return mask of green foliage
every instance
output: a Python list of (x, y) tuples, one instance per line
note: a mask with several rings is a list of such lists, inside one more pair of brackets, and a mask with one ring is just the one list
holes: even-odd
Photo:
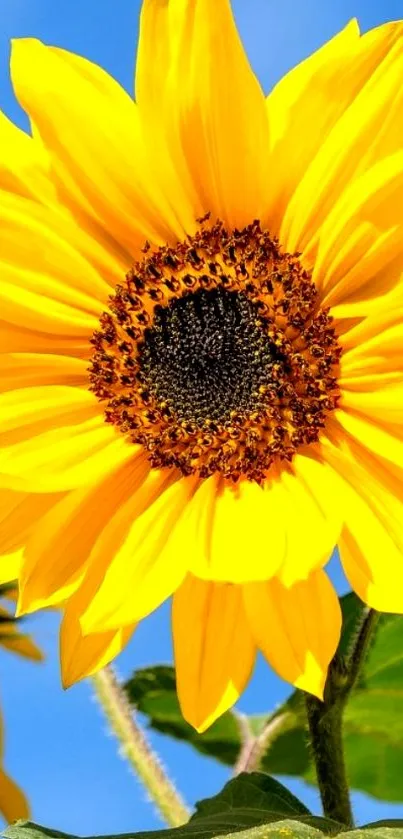
[[(289, 819), (281, 819), (276, 821), (260, 825), (243, 830), (229, 829), (216, 831), (214, 827), (205, 827), (190, 823), (182, 828), (105, 837), (88, 837), (88, 839), (186, 839), (187, 835), (191, 839), (195, 836), (199, 839), (212, 839), (216, 836), (225, 836), (229, 839), (321, 839), (330, 833), (324, 829), (324, 820), (317, 819), (318, 825), (321, 821), (323, 826), (317, 826), (306, 822)], [(341, 836), (345, 839), (403, 839), (403, 827), (401, 822), (379, 822), (378, 826), (374, 824), (365, 828), (331, 834)], [(29, 822), (18, 822), (6, 830), (3, 835), (7, 839), (77, 839), (77, 837), (39, 826)]]
[(401, 820), (394, 822), (391, 820), (387, 822), (383, 821), (366, 827), (364, 828), (348, 832), (343, 834), (343, 839), (402, 839), (403, 833), (403, 828)]
[[(198, 803), (195, 812), (187, 824), (182, 827), (162, 831), (134, 834), (133, 839), (184, 839), (194, 837), (198, 839), (212, 839), (219, 836), (231, 837), (236, 834), (237, 839), (271, 839), (271, 837), (292, 837), (306, 839), (328, 835), (334, 836), (343, 831), (343, 827), (329, 820), (311, 815), (305, 806), (281, 784), (263, 773), (252, 773), (240, 775), (227, 783), (219, 794)], [(70, 839), (64, 835), (26, 822), (19, 822), (4, 833), (6, 839), (45, 839), (53, 836), (57, 839)], [(108, 839), (119, 839), (119, 837), (108, 837)]]
[[(230, 832), (225, 832), (227, 839), (234, 837), (238, 839), (319, 839), (323, 838), (323, 832), (311, 826), (289, 820), (281, 820), (273, 824), (263, 825), (242, 831)], [(218, 835), (224, 835), (224, 831), (218, 832), (206, 832), (201, 829), (192, 830), (189, 825), (185, 827), (161, 831), (105, 837), (96, 837), (96, 839), (181, 839), (187, 835), (192, 836), (196, 835), (198, 839), (209, 839)], [(5, 831), (4, 836), (8, 839), (45, 839), (77, 839), (55, 831), (48, 830), (28, 822), (20, 822)], [(391, 833), (391, 839), (401, 839), (401, 837), (395, 837)], [(378, 839), (373, 834), (371, 839)]]
[[(384, 800), (403, 801), (403, 651), (403, 617), (384, 614), (380, 620), (373, 645), (370, 650), (359, 681), (348, 702), (345, 713), (344, 740), (347, 767), (351, 786)], [(174, 670), (167, 665), (137, 671), (126, 685), (127, 694), (133, 705), (147, 716), (150, 726), (166, 734), (188, 742), (199, 751), (229, 765), (234, 765), (241, 747), (241, 726), (236, 712), (228, 711), (205, 734), (199, 735), (183, 720), (176, 695)], [(296, 691), (282, 708), (276, 710), (276, 715), (287, 711), (287, 724), (273, 741), (262, 760), (261, 769), (273, 775), (299, 776), (311, 783), (316, 783), (307, 743), (302, 693)], [(357, 621), (364, 607), (353, 593), (341, 599), (343, 614), (343, 633), (340, 645), (340, 654), (345, 655), (354, 636)], [(255, 736), (262, 731), (270, 717), (260, 715), (247, 718), (247, 723)]]
[[(194, 839), (213, 839), (218, 836), (233, 839), (317, 839), (344, 835), (342, 839), (403, 839), (403, 822), (385, 821), (355, 830), (349, 830), (333, 821), (311, 815), (304, 805), (281, 784), (263, 773), (240, 774), (228, 783), (218, 795), (197, 803), (195, 812), (187, 824), (182, 827), (129, 835), (102, 837), (97, 839)], [(66, 834), (36, 825), (30, 822), (20, 821), (6, 830), (3, 835), (7, 839), (78, 839)]]
[(228, 782), (224, 787), (222, 791), (213, 797), (197, 803), (195, 812), (191, 820), (198, 820), (221, 813), (227, 813), (243, 811), (252, 811), (256, 814), (260, 813), (263, 821), (268, 811), (293, 816), (302, 816), (309, 815), (309, 810), (287, 788), (270, 776), (260, 772), (242, 773)]

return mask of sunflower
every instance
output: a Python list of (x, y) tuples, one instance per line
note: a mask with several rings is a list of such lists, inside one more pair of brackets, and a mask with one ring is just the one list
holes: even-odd
[(62, 603), (61, 657), (65, 685), (103, 666), (121, 650), (138, 622), (173, 594), (173, 635), (179, 697), (185, 717), (201, 731), (236, 700), (251, 674), (257, 648), (284, 679), (319, 696), (340, 635), (339, 602), (323, 568), (337, 544), (347, 578), (361, 599), (376, 609), (403, 613), (403, 324), (403, 134), (402, 121), (403, 23), (390, 23), (361, 36), (356, 20), (285, 77), (266, 99), (249, 65), (227, 0), (144, 0), (141, 16), (134, 100), (100, 68), (78, 56), (29, 38), (14, 42), (11, 69), (16, 96), (31, 120), (32, 139), (2, 118), (1, 212), (2, 314), (1, 472), (3, 577), (20, 572), (19, 614)]
[[(29, 817), (29, 807), (25, 795), (15, 782), (7, 775), (2, 766), (3, 760), (4, 742), (1, 719), (0, 722), (0, 816), (8, 823), (17, 819)], [(18, 620), (14, 619), (7, 608), (0, 606), (0, 646), (6, 650), (35, 661), (42, 661), (42, 654), (29, 636), (19, 632)], [(0, 598), (15, 600), (17, 592), (14, 587), (0, 586)]]

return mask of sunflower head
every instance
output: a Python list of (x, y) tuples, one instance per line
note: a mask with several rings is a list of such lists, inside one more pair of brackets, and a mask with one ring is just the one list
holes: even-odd
[(205, 479), (216, 472), (236, 483), (240, 478), (263, 482), (274, 460), (290, 460), (301, 445), (316, 442), (328, 414), (336, 407), (338, 398), (337, 373), (340, 351), (329, 311), (318, 308), (317, 292), (309, 272), (302, 267), (297, 254), (286, 254), (257, 220), (241, 230), (228, 231), (220, 221), (208, 226), (205, 218), (199, 231), (174, 247), (160, 247), (137, 262), (110, 299), (109, 310), (101, 315), (101, 327), (91, 339), (95, 349), (90, 365), (91, 387), (104, 406), (106, 420), (144, 447), (153, 467), (177, 467), (185, 476), (194, 473)]
[(339, 642), (340, 606), (323, 568), (337, 543), (349, 582), (365, 603), (379, 610), (403, 612), (403, 397), (402, 272), (403, 266), (402, 23), (397, 22), (361, 36), (356, 21), (294, 70), (266, 98), (251, 68), (235, 26), (229, 0), (143, 0), (134, 98), (89, 61), (29, 39), (14, 44), (11, 72), (16, 93), (37, 131), (32, 139), (0, 120), (5, 178), (0, 180), (1, 324), (0, 467), (4, 556), (24, 548), (19, 577), (20, 613), (63, 603), (61, 645), (65, 685), (92, 672), (117, 655), (139, 621), (173, 594), (173, 628), (178, 690), (185, 717), (201, 730), (235, 701), (249, 678), (258, 647), (280, 675), (298, 687), (322, 697), (327, 668)]

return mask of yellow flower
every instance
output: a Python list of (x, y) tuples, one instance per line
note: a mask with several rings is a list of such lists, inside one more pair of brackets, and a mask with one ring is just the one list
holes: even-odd
[(388, 24), (361, 37), (355, 21), (283, 79), (266, 99), (244, 55), (227, 0), (144, 0), (133, 101), (104, 71), (82, 58), (30, 39), (14, 43), (11, 72), (17, 97), (32, 121), (33, 140), (3, 119), (0, 209), (2, 369), (0, 474), (4, 507), (2, 539), (4, 579), (20, 564), (20, 613), (63, 602), (65, 610), (61, 639), (64, 684), (96, 670), (119, 652), (138, 622), (173, 593), (173, 631), (179, 695), (185, 717), (201, 730), (235, 701), (250, 676), (257, 646), (282, 677), (319, 696), (340, 634), (340, 606), (323, 568), (337, 543), (350, 584), (364, 601), (380, 610), (403, 612), (403, 325), (403, 166), (402, 121), (403, 23)]
[[(29, 807), (25, 795), (15, 782), (6, 773), (2, 766), (3, 762), (4, 741), (1, 718), (0, 719), (0, 816), (8, 823), (17, 819), (29, 817)], [(29, 636), (19, 632), (18, 623), (5, 607), (0, 606), (0, 646), (9, 651), (30, 659), (38, 661), (42, 661), (42, 654)], [(16, 596), (16, 591), (13, 587), (9, 588), (0, 586), (0, 597), (14, 600)]]

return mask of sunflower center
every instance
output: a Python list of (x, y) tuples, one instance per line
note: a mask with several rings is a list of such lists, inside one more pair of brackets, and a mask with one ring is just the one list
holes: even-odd
[(185, 475), (196, 473), (205, 478), (216, 472), (233, 481), (244, 479), (262, 482), (275, 462), (291, 460), (300, 446), (316, 442), (329, 414), (338, 402), (337, 372), (341, 350), (328, 311), (319, 309), (315, 285), (296, 255), (284, 253), (257, 221), (242, 230), (227, 231), (220, 222), (209, 226), (205, 218), (196, 234), (174, 247), (162, 247), (152, 253), (147, 245), (143, 259), (135, 264), (122, 285), (117, 287), (92, 341), (94, 350), (90, 366), (90, 387), (105, 406), (105, 418), (147, 451), (152, 467), (178, 467)]
[(180, 421), (190, 420), (201, 426), (208, 419), (224, 423), (229, 420), (233, 411), (249, 412), (263, 405), (259, 387), (272, 381), (271, 373), (274, 361), (279, 359), (280, 354), (265, 332), (263, 324), (259, 319), (257, 306), (242, 292), (229, 291), (219, 287), (211, 290), (200, 289), (196, 292), (173, 300), (165, 307), (156, 307), (152, 327), (146, 330), (139, 356), (142, 377), (158, 403), (166, 403)]

